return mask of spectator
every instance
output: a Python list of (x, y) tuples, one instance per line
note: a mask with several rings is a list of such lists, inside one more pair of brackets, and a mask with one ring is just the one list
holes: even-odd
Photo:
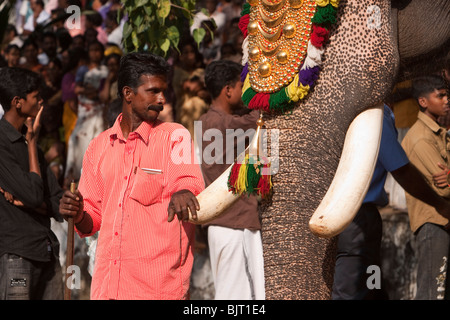
[(106, 17), (105, 24), (105, 29), (108, 35), (107, 38), (107, 42), (115, 44), (121, 48), (122, 48), (123, 25), (121, 11), (113, 10), (109, 10)]
[(39, 63), (43, 65), (47, 65), (49, 61), (57, 57), (57, 38), (55, 33), (48, 31), (50, 32), (45, 32), (42, 37), (42, 41), (41, 46), (42, 52), (38, 56)]
[(79, 155), (84, 153), (91, 140), (106, 128), (104, 104), (99, 100), (98, 92), (102, 90), (102, 85), (108, 73), (107, 67), (102, 64), (104, 51), (104, 47), (99, 41), (89, 44), (88, 56), (89, 60), (87, 70), (82, 79), (82, 84), (75, 87), (78, 98), (77, 122), (70, 137), (68, 147), (65, 180), (65, 185), (67, 188), (72, 180), (78, 181), (81, 173), (82, 159)]
[(49, 13), (44, 10), (44, 4), (43, 0), (30, 0), (30, 6), (33, 13), (26, 21), (24, 26), (23, 35), (28, 35), (34, 31), (36, 29), (37, 25), (44, 25), (50, 18), (51, 17)]
[(174, 63), (172, 81), (172, 85), (175, 97), (174, 106), (175, 121), (180, 123), (181, 119), (181, 107), (185, 99), (186, 92), (185, 90), (184, 83), (195, 73), (199, 73), (204, 71), (203, 58), (198, 49), (197, 45), (192, 37), (188, 37), (181, 40), (179, 47), (180, 53), (176, 58)]
[[(84, 157), (83, 173), (76, 193), (65, 192), (60, 204), (60, 212), (67, 217), (73, 217), (78, 234), (83, 237), (99, 232), (91, 291), (91, 299), (188, 299), (193, 257), (192, 249), (195, 226), (186, 221), (189, 209), (194, 217), (199, 209), (196, 196), (204, 187), (200, 167), (195, 163), (192, 142), (187, 131), (178, 124), (162, 122), (156, 119), (165, 102), (164, 92), (167, 87), (166, 78), (169, 67), (164, 59), (148, 53), (130, 53), (122, 58), (119, 73), (119, 92), (122, 99), (122, 115), (117, 118), (115, 124), (92, 141)], [(190, 144), (189, 163), (179, 163), (172, 157), (179, 144)], [(147, 174), (145, 168), (162, 169), (160, 174)], [(176, 213), (179, 221), (173, 221)]]
[(4, 51), (4, 57), (7, 63), (8, 67), (15, 67), (19, 66), (20, 54), (20, 50), (18, 46), (14, 44), (10, 44), (12, 45), (8, 45)]
[[(446, 129), (440, 126), (437, 121), (440, 116), (444, 116), (449, 112), (447, 89), (444, 81), (441, 76), (428, 76), (415, 79), (413, 83), (413, 95), (419, 105), (420, 110), (418, 119), (404, 137), (402, 145), (411, 162), (415, 165), (438, 194), (450, 200), (450, 188), (447, 180), (450, 164), (449, 138)], [(421, 300), (448, 299), (450, 292), (448, 277), (448, 264), (450, 245), (450, 236), (447, 229), (450, 217), (443, 214), (411, 194), (406, 193), (406, 198), (411, 227), (416, 236), (418, 247), (418, 271), (416, 299)], [(433, 175), (445, 177), (440, 183), (433, 181)]]
[[(265, 299), (261, 230), (256, 195), (249, 196), (243, 196), (220, 216), (208, 224), (208, 240), (212, 272), (215, 289), (215, 299), (240, 300)], [(212, 103), (209, 111), (200, 118), (202, 125), (202, 136), (209, 129), (219, 130), (223, 137), (223, 147), (216, 150), (213, 161), (204, 158), (201, 165), (206, 187), (210, 184), (224, 172), (230, 164), (228, 160), (230, 155), (236, 155), (239, 146), (245, 146), (246, 134), (238, 134), (235, 139), (235, 132), (230, 133), (230, 129), (239, 129), (246, 131), (257, 127), (256, 123), (259, 117), (259, 111), (255, 110), (241, 116), (233, 114), (244, 107), (241, 99), (242, 89), (242, 83), (240, 77), (242, 66), (232, 61), (222, 60), (213, 62), (206, 67), (205, 77), (206, 87), (212, 98)], [(203, 144), (203, 151), (211, 145)], [(236, 141), (234, 144), (229, 145), (228, 141)]]
[(39, 61), (38, 58), (38, 52), (39, 48), (37, 44), (32, 39), (28, 38), (24, 43), (24, 44), (21, 50), (23, 56), (25, 60), (24, 62), (20, 64), (20, 67), (39, 73), (41, 70), (43, 66)]
[[(50, 218), (62, 221), (58, 208), (58, 204), (62, 191), (38, 147), (38, 141), (42, 108), (42, 100), (39, 95), (40, 81), (38, 74), (25, 69), (5, 67), (0, 70), (0, 103), (5, 109), (5, 115), (0, 121), (0, 200), (0, 271), (0, 299), (63, 299), (62, 271), (58, 259), (60, 243), (50, 228)], [(26, 129), (24, 136), (22, 129)]]

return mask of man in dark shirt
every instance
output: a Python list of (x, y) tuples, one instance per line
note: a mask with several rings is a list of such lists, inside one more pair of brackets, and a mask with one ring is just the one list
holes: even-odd
[[(261, 226), (257, 208), (258, 204), (255, 195), (244, 196), (219, 217), (211, 222), (208, 228), (208, 241), (213, 278), (216, 292), (215, 299), (228, 299), (242, 300), (255, 299), (260, 300), (265, 298), (261, 232)], [(243, 108), (241, 97), (243, 84), (240, 80), (241, 66), (233, 61), (220, 60), (212, 62), (205, 70), (205, 77), (206, 87), (212, 98), (212, 103), (208, 112), (201, 116), (202, 134), (205, 138), (211, 133), (220, 133), (223, 139), (223, 148), (215, 148), (210, 155), (211, 147), (217, 143), (216, 139), (202, 143), (203, 154), (201, 166), (206, 186), (210, 184), (226, 170), (233, 162), (236, 156), (245, 149), (245, 139), (250, 137), (248, 133), (255, 133), (256, 123), (259, 117), (259, 111), (255, 110), (242, 116), (234, 114)]]
[(58, 184), (56, 178), (46, 163), (43, 155), (37, 144), (43, 102), (39, 94), (40, 78), (36, 73), (21, 68), (1, 68), (0, 73), (0, 102), (6, 113), (0, 121), (0, 261), (0, 299), (62, 299), (63, 295), (62, 273), (58, 257), (59, 251), (59, 242), (50, 228), (50, 217), (63, 221), (59, 213), (59, 200), (62, 195), (62, 190)]

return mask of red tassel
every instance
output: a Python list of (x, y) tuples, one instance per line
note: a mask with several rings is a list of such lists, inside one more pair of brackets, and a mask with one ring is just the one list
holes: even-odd
[(230, 174), (228, 181), (228, 184), (229, 190), (234, 192), (236, 191), (235, 188), (236, 181), (238, 177), (241, 164), (239, 163), (235, 163), (232, 168)]
[(248, 105), (248, 108), (251, 109), (258, 109), (262, 110), (269, 111), (270, 103), (269, 105), (270, 94), (266, 93), (257, 93), (251, 100)]
[(260, 179), (257, 186), (258, 190), (258, 194), (261, 195), (262, 198), (264, 198), (268, 195), (269, 195), (271, 189), (270, 185), (270, 181), (271, 177), (268, 175), (262, 175)]

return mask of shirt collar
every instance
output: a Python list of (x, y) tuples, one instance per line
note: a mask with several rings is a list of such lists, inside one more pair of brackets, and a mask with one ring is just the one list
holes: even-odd
[[(147, 146), (148, 142), (150, 133), (153, 127), (155, 127), (160, 120), (156, 120), (152, 125), (144, 121), (141, 124), (135, 131), (129, 134), (128, 139), (140, 138)], [(120, 122), (122, 121), (122, 113), (117, 118), (112, 128), (111, 127), (110, 141), (112, 145), (116, 139), (125, 141), (128, 140), (124, 138), (122, 130), (120, 126)]]
[(419, 112), (418, 115), (418, 119), (422, 121), (426, 126), (436, 134), (438, 134), (442, 128), (439, 124), (428, 116), (423, 112)]
[(0, 126), (5, 133), (8, 139), (12, 142), (14, 142), (24, 138), (22, 134), (8, 122), (5, 118), (1, 118), (0, 121)]

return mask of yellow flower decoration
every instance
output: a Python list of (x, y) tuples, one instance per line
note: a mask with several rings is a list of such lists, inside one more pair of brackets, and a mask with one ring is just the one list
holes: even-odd
[(251, 85), (250, 83), (249, 76), (248, 73), (244, 81), (242, 89), (242, 94), (248, 89), (249, 89)]
[(310, 89), (309, 85), (304, 86), (300, 83), (299, 85), (299, 78), (298, 74), (297, 74), (292, 82), (288, 87), (287, 85), (286, 92), (287, 96), (290, 98), (290, 102), (296, 102), (299, 100), (303, 99), (308, 93)]
[(324, 7), (331, 3), (332, 6), (337, 8), (339, 3), (339, 0), (316, 0), (316, 4), (319, 6)]

